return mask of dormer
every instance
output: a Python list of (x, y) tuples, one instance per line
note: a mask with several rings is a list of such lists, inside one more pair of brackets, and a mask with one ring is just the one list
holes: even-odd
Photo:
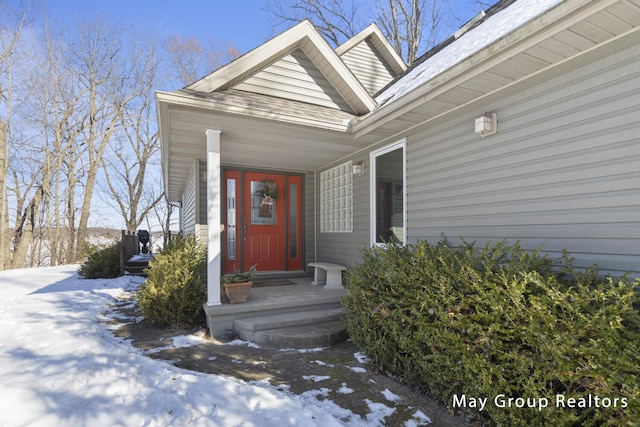
[(342, 60), (370, 94), (374, 95), (392, 80), (406, 71), (407, 67), (403, 60), (390, 44), (375, 24), (372, 24), (358, 34), (337, 48), (336, 52)]

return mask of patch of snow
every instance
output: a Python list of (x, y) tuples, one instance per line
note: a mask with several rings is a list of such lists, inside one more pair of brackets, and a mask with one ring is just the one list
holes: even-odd
[(392, 402), (396, 402), (401, 400), (401, 397), (395, 394), (389, 390), (387, 389), (385, 389), (385, 390), (381, 392), (387, 400)]
[(342, 385), (340, 389), (339, 388), (338, 393), (345, 394), (350, 394), (354, 392), (354, 390), (348, 387), (346, 383), (342, 383)]
[(328, 376), (309, 375), (305, 376), (303, 376), (303, 379), (308, 380), (315, 381), (313, 382), (318, 382), (330, 379), (332, 377)]
[(238, 339), (226, 343), (226, 345), (245, 345), (249, 347), (256, 348), (261, 348), (259, 345), (254, 343)]
[(296, 350), (300, 353), (306, 353), (321, 352), (325, 350), (327, 348), (325, 347), (316, 347), (318, 348), (302, 349), (298, 349)]
[(416, 410), (416, 413), (413, 414), (413, 419), (409, 420), (408, 420), (404, 423), (404, 427), (418, 427), (427, 425), (432, 423), (432, 420), (420, 410)]
[(381, 403), (377, 403), (372, 401), (368, 399), (363, 399), (368, 406), (371, 412), (366, 416), (367, 420), (371, 423), (375, 423), (375, 425), (385, 425), (384, 419), (393, 414), (396, 410), (396, 408), (392, 408), (385, 405)]
[(365, 368), (360, 367), (356, 367), (346, 366), (347, 368), (348, 369), (356, 373), (365, 373), (367, 372)]
[(198, 345), (206, 341), (200, 337), (192, 335), (187, 336), (177, 336), (172, 338), (172, 344), (144, 351), (143, 354), (147, 355), (157, 353), (168, 349), (177, 348), (183, 348)]
[(0, 271), (0, 387), (2, 391), (0, 402), (1, 425), (5, 427), (30, 426), (36, 427), (92, 425), (99, 426), (123, 425), (156, 427), (165, 426), (274, 426), (363, 427), (370, 424), (358, 416), (327, 399), (320, 401), (314, 396), (297, 396), (265, 383), (250, 383), (233, 378), (183, 370), (167, 362), (148, 358), (126, 341), (117, 338), (99, 321), (99, 314), (123, 292), (135, 289), (142, 281), (135, 276), (107, 279), (84, 280), (78, 277), (76, 266)]
[(321, 366), (334, 367), (334, 365), (332, 364), (327, 364), (327, 363), (320, 360), (314, 360), (313, 363), (315, 363)]
[(174, 347), (178, 348), (189, 347), (201, 344), (207, 342), (201, 337), (190, 335), (185, 336), (177, 336), (173, 338), (173, 343)]
[(357, 352), (355, 353), (354, 354), (354, 358), (355, 357), (357, 361), (363, 364), (367, 364), (369, 362), (369, 358), (363, 353), (361, 352)]
[(320, 390), (310, 390), (302, 393), (302, 396), (309, 397), (307, 396), (312, 396), (317, 398), (319, 396), (327, 397), (331, 391), (331, 389), (322, 387)]
[(296, 351), (300, 353), (308, 353), (319, 352), (323, 351), (328, 347), (319, 347), (315, 348), (306, 349), (288, 348), (284, 348), (278, 350), (280, 351)]

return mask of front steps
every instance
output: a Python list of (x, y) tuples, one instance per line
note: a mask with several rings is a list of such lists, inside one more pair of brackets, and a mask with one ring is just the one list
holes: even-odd
[(135, 255), (130, 259), (126, 261), (125, 266), (125, 275), (141, 276), (146, 277), (147, 275), (144, 270), (148, 268), (149, 263), (154, 256), (150, 253), (142, 254)]
[(288, 277), (295, 285), (256, 287), (252, 288), (248, 301), (241, 304), (204, 304), (207, 326), (210, 336), (227, 340), (237, 336), (266, 347), (289, 348), (311, 348), (328, 345), (346, 339), (346, 329), (343, 325), (344, 309), (341, 301), (347, 294), (346, 289), (327, 289), (323, 286), (311, 285), (311, 277), (295, 277)]
[(235, 332), (241, 339), (253, 342), (261, 346), (269, 348), (306, 348), (325, 347), (346, 341), (347, 337), (346, 322), (346, 311), (343, 307), (286, 313), (266, 315), (234, 320), (233, 327)]

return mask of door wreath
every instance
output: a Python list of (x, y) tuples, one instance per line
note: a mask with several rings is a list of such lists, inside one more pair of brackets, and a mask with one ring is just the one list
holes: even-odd
[(264, 179), (260, 184), (259, 188), (256, 190), (255, 195), (262, 197), (261, 203), (259, 208), (259, 212), (258, 217), (271, 218), (273, 214), (273, 205), (275, 201), (277, 201), (279, 194), (275, 182)]

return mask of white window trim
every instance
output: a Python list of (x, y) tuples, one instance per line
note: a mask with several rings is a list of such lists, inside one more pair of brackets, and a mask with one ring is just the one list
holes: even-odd
[(374, 151), (370, 152), (370, 238), (371, 246), (385, 247), (385, 244), (376, 242), (376, 225), (377, 221), (376, 214), (376, 158), (392, 151), (402, 148), (403, 160), (403, 239), (402, 244), (407, 245), (407, 179), (406, 156), (406, 139), (404, 138), (401, 140), (393, 143)]

